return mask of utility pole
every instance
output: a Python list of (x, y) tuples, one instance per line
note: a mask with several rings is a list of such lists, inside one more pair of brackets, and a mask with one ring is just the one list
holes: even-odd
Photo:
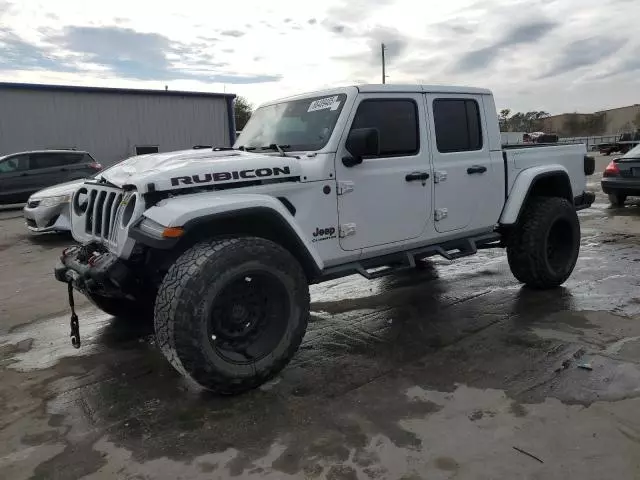
[(382, 84), (386, 84), (386, 76), (385, 57), (385, 51), (386, 47), (385, 47), (384, 43), (381, 43), (381, 49), (382, 69)]

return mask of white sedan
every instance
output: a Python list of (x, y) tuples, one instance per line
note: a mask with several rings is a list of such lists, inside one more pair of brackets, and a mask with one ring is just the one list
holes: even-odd
[(27, 228), (34, 233), (56, 232), (71, 231), (70, 216), (70, 203), (71, 197), (74, 192), (86, 179), (75, 180), (46, 188), (35, 193), (30, 197), (23, 210)]

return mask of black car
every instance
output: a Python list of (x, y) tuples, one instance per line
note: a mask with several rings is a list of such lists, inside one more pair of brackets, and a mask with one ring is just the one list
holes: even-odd
[(619, 158), (616, 158), (608, 164), (604, 172), (601, 183), (604, 193), (607, 194), (612, 205), (619, 206), (623, 205), (628, 196), (640, 196), (640, 145), (638, 145)]
[(16, 153), (0, 157), (0, 204), (22, 203), (26, 202), (30, 195), (44, 188), (61, 183), (93, 176), (102, 169), (101, 165), (93, 159), (89, 153), (83, 151), (69, 150), (42, 150)]

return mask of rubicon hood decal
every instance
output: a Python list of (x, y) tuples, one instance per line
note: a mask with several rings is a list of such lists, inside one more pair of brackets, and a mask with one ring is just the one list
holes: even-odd
[(266, 167), (255, 169), (251, 169), (199, 174), (188, 176), (171, 177), (171, 186), (203, 184), (215, 182), (223, 182), (233, 180), (261, 178), (284, 175), (291, 175), (290, 167), (286, 166), (282, 167), (274, 167), (272, 168)]
[(191, 186), (221, 184), (273, 178), (300, 177), (300, 165), (297, 158), (236, 151), (189, 150), (132, 157), (103, 172), (102, 178), (120, 187), (126, 184), (134, 185), (143, 193), (154, 187), (156, 191), (178, 189)]

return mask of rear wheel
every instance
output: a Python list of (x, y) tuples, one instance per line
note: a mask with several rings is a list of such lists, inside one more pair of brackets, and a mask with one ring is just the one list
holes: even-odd
[(571, 274), (578, 258), (580, 243), (580, 228), (578, 216), (573, 205), (565, 199), (556, 197), (533, 197), (521, 215), (522, 219), (508, 238), (507, 255), (511, 271), (518, 280), (533, 288), (545, 289), (560, 286)]
[(613, 194), (608, 194), (608, 198), (611, 204), (612, 205), (618, 207), (623, 206), (627, 198), (627, 195), (621, 194), (611, 193)]
[(213, 240), (196, 245), (188, 250), (171, 266), (160, 287), (155, 306), (155, 327), (157, 341), (165, 356), (178, 371), (209, 390), (224, 394), (236, 394), (258, 386), (276, 375), (288, 362), (297, 350), (305, 333), (309, 314), (309, 296), (307, 279), (300, 265), (290, 253), (279, 245), (265, 239), (250, 237)]

